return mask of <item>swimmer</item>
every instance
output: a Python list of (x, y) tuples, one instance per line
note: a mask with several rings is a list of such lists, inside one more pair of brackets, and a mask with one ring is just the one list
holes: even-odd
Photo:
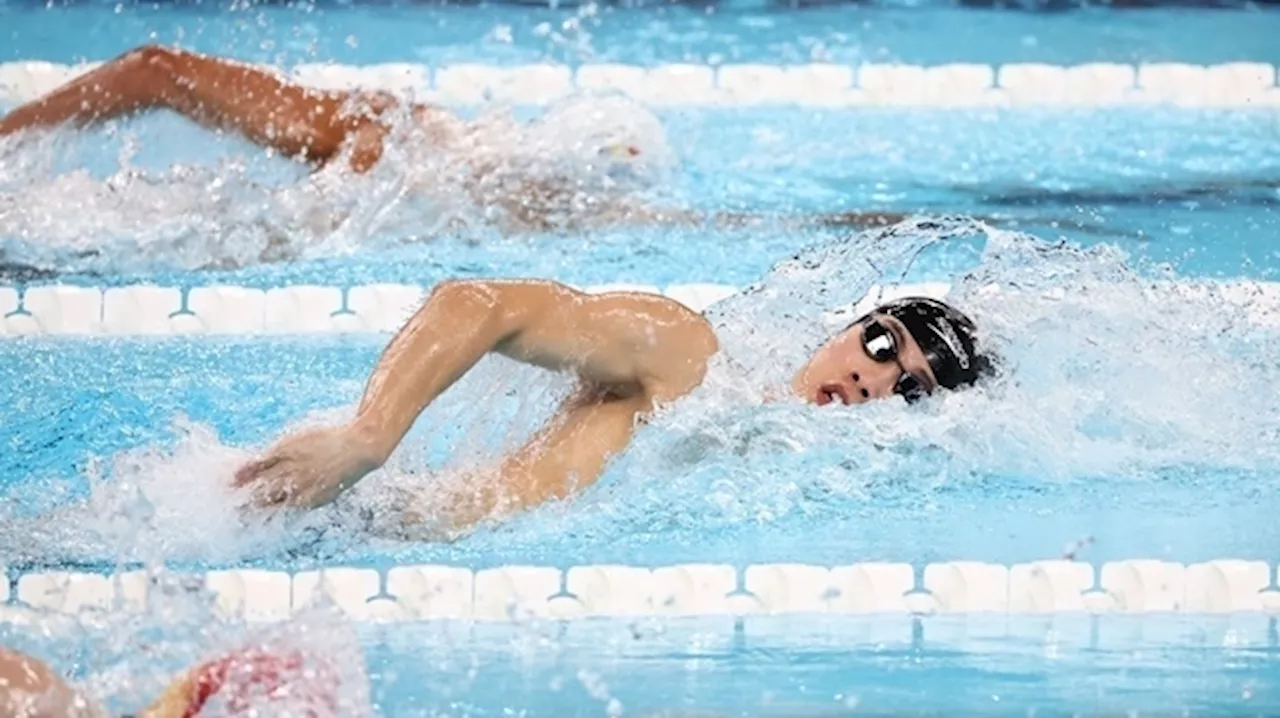
[[(235, 132), (250, 141), (319, 170), (342, 158), (355, 174), (366, 174), (383, 158), (389, 141), (413, 145), (414, 151), (459, 152), (466, 156), (470, 177), (463, 183), (477, 206), (500, 209), (498, 222), (510, 231), (543, 230), (584, 223), (699, 224), (740, 227), (777, 219), (747, 212), (706, 213), (677, 208), (655, 208), (615, 196), (603, 202), (601, 193), (582, 193), (571, 177), (546, 176), (543, 169), (512, 173), (499, 170), (503, 158), (476, 150), (476, 127), (442, 107), (420, 103), (404, 103), (388, 91), (319, 89), (293, 82), (272, 71), (233, 60), (149, 44), (123, 54), (0, 117), (0, 137), (26, 130), (71, 124), (83, 126), (156, 109), (169, 109), (211, 130)], [(594, 126), (618, 120), (602, 121), (587, 107), (586, 113), (572, 107), (544, 120), (580, 140), (586, 135), (588, 164), (628, 168), (640, 165), (667, 150), (647, 146), (636, 134), (657, 134), (660, 130)], [(865, 227), (890, 225), (904, 219), (902, 212), (844, 211), (782, 220), (786, 224), (821, 227)], [(521, 135), (520, 145), (547, 141), (548, 132)], [(633, 115), (643, 112), (638, 105), (623, 110)], [(626, 122), (643, 122), (631, 116)]]
[[(71, 80), (44, 96), (14, 109), (0, 121), (0, 137), (31, 128), (50, 127), (68, 123), (85, 125), (152, 109), (167, 108), (210, 129), (236, 132), (256, 144), (319, 168), (349, 149), (348, 164), (357, 174), (369, 171), (383, 156), (383, 143), (392, 129), (383, 117), (400, 103), (392, 94), (376, 91), (319, 90), (294, 83), (268, 71), (227, 59), (151, 45), (137, 48)], [(459, 128), (461, 122), (446, 110), (416, 103), (408, 109), (413, 119), (429, 130), (427, 135), (442, 143)]]
[[(336, 718), (339, 712), (334, 688), (338, 681), (337, 674), (321, 661), (312, 661), (305, 669), (302, 654), (295, 652), (282, 653), (246, 648), (203, 663), (185, 672), (171, 682), (159, 698), (137, 714), (135, 718), (195, 718), (215, 697), (225, 703), (224, 715), (258, 715), (251, 704), (279, 700), (306, 704), (307, 714), (313, 718)], [(0, 647), (0, 715), (10, 718), (107, 718), (108, 712), (65, 682), (46, 663), (28, 655)], [(298, 690), (305, 681), (307, 688)]]
[[(312, 429), (289, 435), (237, 471), (231, 484), (248, 490), (250, 508), (317, 507), (330, 502), (386, 462), (421, 412), (489, 352), (539, 367), (575, 374), (580, 386), (540, 431), (492, 469), (495, 481), (481, 481), (474, 494), (448, 509), (449, 516), (422, 517), (409, 510), (407, 522), (405, 535), (452, 539), (479, 523), (565, 497), (596, 482), (610, 460), (628, 447), (634, 431), (655, 409), (676, 402), (700, 385), (720, 345), (714, 328), (704, 316), (671, 299), (651, 294), (624, 292), (587, 294), (551, 280), (453, 280), (440, 283), (389, 343), (372, 372), (353, 419), (347, 424)], [(964, 388), (992, 370), (992, 360), (979, 347), (975, 324), (957, 309), (934, 299), (915, 297), (885, 303), (827, 339), (802, 366), (791, 368), (786, 386), (759, 388), (763, 396), (791, 396), (816, 405), (854, 405), (886, 399), (916, 402), (938, 392)]]
[[(562, 106), (539, 122), (523, 128), (486, 118), (468, 123), (441, 106), (405, 101), (388, 91), (320, 89), (296, 83), (275, 72), (233, 60), (149, 44), (112, 59), (0, 117), (0, 137), (28, 130), (65, 125), (85, 126), (154, 109), (168, 109), (210, 130), (233, 132), (259, 146), (310, 166), (313, 170), (346, 168), (358, 175), (367, 173), (383, 160), (392, 142), (424, 170), (414, 181), (426, 184), (459, 182), (474, 204), (503, 216), (497, 221), (515, 228), (548, 228), (565, 222), (565, 213), (613, 216), (625, 210), (620, 206), (595, 207), (599, 202), (577, 182), (579, 174), (593, 171), (610, 173), (609, 183), (626, 185), (616, 178), (626, 174), (641, 175), (669, 151), (662, 139), (646, 145), (647, 137), (662, 135), (657, 120), (633, 104), (604, 111), (603, 102)], [(547, 167), (559, 160), (577, 163), (578, 172), (555, 172)], [(325, 172), (320, 179), (344, 181), (341, 173)]]
[[(393, 142), (424, 165), (443, 155), (458, 156), (462, 185), (473, 204), (484, 209), (487, 220), (508, 232), (555, 230), (573, 226), (630, 224), (701, 225), (735, 228), (769, 223), (808, 228), (860, 228), (888, 226), (906, 218), (902, 212), (872, 210), (772, 216), (748, 211), (705, 212), (673, 207), (651, 207), (627, 195), (626, 187), (651, 182), (653, 169), (669, 162), (660, 123), (639, 104), (627, 103), (605, 111), (593, 102), (559, 108), (525, 130), (465, 121), (441, 106), (404, 101), (387, 91), (320, 89), (298, 84), (273, 71), (229, 59), (148, 44), (125, 53), (0, 117), (0, 138), (26, 130), (69, 124), (83, 126), (157, 109), (169, 109), (211, 130), (233, 132), (254, 143), (317, 169), (346, 166), (356, 174), (365, 174), (378, 165)], [(1104, 231), (1077, 217), (1044, 219), (1086, 231)], [(453, 174), (453, 165), (430, 165), (428, 182), (442, 182), (441, 176)], [(574, 172), (557, 172), (547, 167), (561, 157), (576, 163)], [(592, 173), (608, 175), (599, 188), (583, 178)], [(514, 163), (512, 154), (533, 153)]]

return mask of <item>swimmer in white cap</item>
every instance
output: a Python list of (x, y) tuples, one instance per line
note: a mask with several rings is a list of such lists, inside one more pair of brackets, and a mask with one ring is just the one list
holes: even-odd
[[(288, 80), (272, 72), (232, 60), (153, 45), (136, 48), (64, 84), (48, 94), (14, 109), (0, 121), (0, 136), (35, 127), (51, 127), (69, 122), (84, 125), (152, 109), (170, 109), (210, 129), (235, 131), (252, 142), (291, 157), (320, 167), (349, 149), (348, 162), (355, 172), (365, 173), (382, 158), (384, 141), (392, 129), (381, 117), (400, 104), (396, 97), (386, 92), (313, 89)], [(459, 120), (446, 110), (416, 103), (408, 110), (442, 142), (458, 128)]]
[[(561, 498), (596, 482), (610, 460), (628, 447), (636, 426), (658, 407), (678, 401), (702, 383), (711, 358), (720, 350), (716, 331), (704, 316), (671, 299), (653, 294), (622, 292), (588, 294), (549, 280), (463, 280), (441, 282), (392, 340), (372, 372), (354, 418), (346, 424), (302, 431), (284, 438), (237, 472), (232, 484), (247, 489), (255, 507), (315, 507), (326, 504), (386, 462), (421, 412), (490, 352), (529, 364), (576, 375), (580, 388), (523, 447), (504, 458), (494, 471), (496, 479), (423, 529), (429, 537), (454, 537), (481, 521)], [(830, 337), (802, 366), (793, 368), (786, 391), (809, 403), (855, 405), (881, 398), (916, 402), (938, 391), (959, 389), (972, 384), (991, 369), (991, 362), (978, 346), (976, 326), (966, 315), (935, 299), (914, 297), (883, 304)]]
[[(414, 157), (411, 163), (426, 166), (434, 153), (457, 153), (464, 174), (462, 185), (477, 205), (501, 217), (494, 222), (512, 229), (553, 229), (567, 224), (608, 223), (711, 223), (733, 226), (768, 219), (747, 213), (702, 213), (679, 209), (650, 207), (626, 199), (625, 188), (647, 184), (673, 160), (660, 121), (639, 104), (618, 97), (585, 99), (554, 106), (539, 121), (523, 126), (488, 119), (466, 122), (441, 106), (405, 101), (388, 91), (319, 89), (294, 82), (273, 71), (224, 58), (152, 45), (132, 50), (85, 73), (0, 118), (0, 136), (68, 124), (82, 126), (156, 109), (169, 109), (209, 129), (234, 132), (260, 146), (328, 172), (348, 167), (355, 175), (370, 172), (394, 146)], [(802, 225), (879, 226), (900, 221), (901, 213), (844, 212), (801, 219)], [(440, 181), (453, 170), (432, 167), (427, 181)], [(569, 163), (557, 174), (556, 163)]]

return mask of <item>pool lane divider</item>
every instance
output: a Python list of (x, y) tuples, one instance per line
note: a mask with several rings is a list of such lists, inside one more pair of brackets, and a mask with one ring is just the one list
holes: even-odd
[[(296, 285), (263, 289), (229, 285), (184, 288), (152, 285), (102, 287), (55, 284), (21, 288), (0, 287), (0, 339), (33, 335), (75, 336), (224, 335), (342, 333), (393, 333), (423, 302), (430, 288), (418, 285), (380, 284), (345, 287), (340, 286)], [(634, 284), (610, 284), (584, 287), (587, 292), (632, 291), (663, 294), (698, 311), (738, 290), (733, 286), (711, 284), (682, 284), (663, 287)], [(911, 289), (924, 289), (936, 285), (920, 285)]]
[(834, 566), (784, 563), (737, 566), (708, 563), (660, 566), (586, 565), (564, 568), (515, 564), (477, 570), (447, 565), (403, 565), (384, 570), (340, 566), (294, 572), (238, 568), (200, 573), (152, 573), (137, 571), (109, 574), (62, 571), (25, 572), (0, 582), (0, 623), (32, 625), (46, 619), (149, 611), (149, 594), (171, 595), (176, 588), (205, 597), (222, 618), (250, 622), (278, 622), (318, 604), (335, 606), (354, 621), (376, 623), (456, 620), (494, 623), (595, 618), (713, 616), (747, 617), (809, 614), (907, 616), (958, 614), (1197, 614), (1253, 614), (1270, 617), (1280, 613), (1280, 595), (1273, 565), (1259, 560), (1227, 559), (1185, 564), (1146, 558), (1093, 564), (1071, 560), (1048, 560), (1007, 565), (977, 561), (938, 562), (920, 566), (904, 563), (874, 562)]
[[(354, 286), (292, 285), (264, 289), (232, 285), (181, 287), (144, 284), (109, 287), (52, 284), (0, 288), (0, 340), (46, 335), (53, 337), (216, 335), (268, 335), (362, 333), (393, 333), (420, 306), (431, 287), (406, 284), (375, 284)], [(1198, 297), (1220, 301), (1237, 316), (1261, 325), (1280, 326), (1280, 283), (1249, 280), (1196, 280), (1152, 283), (1151, 287), (1169, 283), (1193, 301)], [(581, 287), (585, 292), (630, 291), (662, 294), (700, 312), (739, 291), (735, 286), (708, 283), (668, 285), (610, 284)], [(910, 294), (944, 298), (951, 289), (945, 282), (875, 286), (853, 306), (831, 309), (840, 318), (868, 311), (878, 303)], [(1016, 290), (994, 287), (990, 290), (1015, 294)]]
[[(446, 106), (478, 106), (489, 103), (539, 107), (579, 92), (617, 91), (653, 107), (700, 107), (791, 106), (821, 108), (891, 107), (955, 108), (962, 107), (1095, 107), (1163, 105), (1188, 108), (1280, 108), (1276, 66), (1264, 62), (1237, 62), (1208, 65), (1168, 62), (1131, 64), (1099, 62), (1067, 66), (1038, 63), (985, 64), (957, 63), (928, 66), (901, 64), (667, 64), (652, 66), (616, 64), (536, 64), (509, 66), (458, 63), (434, 67), (410, 62), (363, 65), (301, 64), (282, 69), (297, 80), (322, 88), (369, 88), (401, 93)], [(0, 105), (30, 101), (101, 63), (65, 64), (25, 60), (0, 63)]]

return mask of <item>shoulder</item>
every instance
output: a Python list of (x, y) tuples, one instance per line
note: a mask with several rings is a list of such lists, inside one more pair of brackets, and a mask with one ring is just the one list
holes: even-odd
[(650, 292), (617, 291), (594, 294), (578, 294), (587, 303), (593, 305), (596, 311), (624, 313), (645, 323), (648, 331), (669, 332), (677, 334), (684, 340), (694, 342), (693, 346), (714, 352), (716, 347), (715, 333), (709, 321), (701, 314), (674, 299)]
[(585, 301), (591, 305), (590, 313), (612, 317), (609, 323), (626, 328), (622, 332), (638, 365), (636, 369), (649, 393), (657, 400), (664, 401), (682, 396), (698, 386), (705, 375), (709, 360), (719, 349), (718, 339), (710, 322), (702, 315), (676, 300), (657, 294), (638, 292), (611, 292), (592, 296)]

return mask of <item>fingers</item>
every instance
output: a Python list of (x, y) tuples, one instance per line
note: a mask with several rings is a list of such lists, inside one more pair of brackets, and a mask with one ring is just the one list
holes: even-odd
[(279, 454), (250, 462), (240, 467), (235, 473), (230, 486), (235, 490), (250, 489), (244, 506), (262, 509), (279, 508), (289, 501), (295, 489), (295, 482), (286, 470), (288, 465)]
[(236, 471), (232, 483), (233, 488), (242, 488), (263, 473), (277, 465), (280, 461), (280, 457), (276, 456), (269, 457), (249, 462)]
[(263, 507), (277, 508), (283, 506), (288, 503), (295, 493), (295, 486), (291, 481), (282, 485), (278, 484), (274, 485), (264, 492), (262, 500)]
[(261, 508), (273, 509), (283, 507), (293, 499), (298, 487), (293, 477), (282, 470), (269, 471), (262, 476), (260, 481), (252, 487), (251, 502)]

